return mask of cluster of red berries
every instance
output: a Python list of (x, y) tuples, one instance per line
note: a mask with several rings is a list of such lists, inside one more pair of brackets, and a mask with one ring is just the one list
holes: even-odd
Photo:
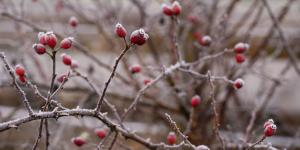
[(169, 132), (169, 133), (167, 137), (167, 144), (172, 145), (174, 145), (176, 143), (177, 137), (175, 133), (173, 132)]
[(237, 43), (234, 48), (235, 54), (236, 52), (235, 59), (238, 64), (239, 64), (243, 63), (245, 60), (245, 55), (242, 53), (244, 53), (249, 49), (249, 45), (246, 43)]
[(26, 76), (25, 69), (20, 65), (16, 65), (15, 68), (15, 72), (17, 76), (18, 74), (18, 79), (23, 83), (27, 82), (26, 81)]
[(195, 34), (194, 32), (194, 37), (195, 37), (199, 45), (200, 44), (202, 46), (206, 47), (210, 46), (212, 42), (212, 38), (211, 37), (207, 35), (203, 36), (198, 32), (196, 32)]
[(170, 16), (176, 16), (180, 15), (180, 14), (182, 10), (182, 8), (178, 1), (174, 1), (171, 6), (166, 4), (163, 4), (162, 6), (162, 10), (165, 15)]
[[(40, 32), (38, 35), (38, 43), (34, 44), (33, 43), (33, 48), (37, 54), (41, 55), (45, 53), (46, 53), (46, 46), (47, 46), (53, 50), (56, 47), (57, 43), (57, 39), (56, 35), (52, 32), (46, 32), (48, 33)], [(63, 39), (60, 43), (60, 48), (63, 49), (67, 49), (71, 48), (73, 40), (73, 38), (71, 37), (70, 37)]]
[[(130, 42), (133, 44), (139, 45), (143, 45), (148, 40), (149, 36), (144, 30), (145, 29), (138, 29), (134, 31), (133, 31), (130, 36)], [(115, 33), (118, 37), (123, 38), (125, 38), (127, 34), (127, 30), (119, 23), (117, 23), (115, 27)]]
[[(86, 138), (87, 140), (87, 138), (85, 134), (84, 135), (72, 138), (71, 141), (73, 144), (79, 147), (80, 147), (86, 144), (87, 142)], [(98, 138), (102, 140), (103, 139), (106, 137), (106, 130), (104, 129), (97, 129), (96, 128), (95, 133), (98, 137)]]
[(233, 84), (233, 85), (235, 89), (239, 89), (243, 87), (245, 83), (242, 79), (239, 78), (235, 80)]
[(192, 97), (190, 102), (192, 107), (194, 108), (198, 106), (201, 102), (202, 101), (200, 96), (198, 95), (196, 95)]
[(270, 119), (264, 123), (264, 136), (269, 137), (274, 135), (277, 129), (277, 127), (274, 123), (273, 119)]

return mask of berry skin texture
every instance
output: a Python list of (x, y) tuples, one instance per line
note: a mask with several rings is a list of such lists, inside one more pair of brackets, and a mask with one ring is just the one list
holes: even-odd
[(209, 36), (204, 36), (199, 40), (199, 44), (203, 46), (210, 46), (212, 41), (211, 37)]
[(243, 63), (245, 60), (245, 56), (242, 54), (236, 54), (235, 57), (236, 62), (239, 64)]
[(130, 40), (132, 44), (142, 45), (146, 42), (149, 37), (149, 35), (143, 30), (145, 29), (139, 29), (137, 30), (136, 30), (131, 33)]
[(19, 80), (23, 83), (27, 82), (26, 81), (26, 77), (24, 76), (19, 76)]
[(196, 95), (192, 97), (191, 100), (191, 106), (195, 108), (196, 107), (200, 104), (201, 100), (200, 96)]
[(234, 82), (234, 87), (235, 89), (239, 89), (243, 87), (245, 83), (244, 82), (242, 79), (236, 79)]
[(39, 32), (38, 35), (38, 39), (40, 44), (47, 45), (47, 35), (43, 32)]
[(74, 28), (76, 28), (78, 24), (78, 20), (75, 16), (71, 16), (73, 17), (70, 17), (69, 21), (69, 25)]
[(46, 51), (46, 49), (44, 45), (42, 44), (41, 44), (37, 43), (39, 44), (35, 44), (34, 43), (33, 48), (37, 54), (41, 55), (45, 53)]
[(134, 65), (130, 67), (130, 70), (132, 74), (139, 73), (141, 70), (141, 66), (139, 65)]
[(152, 81), (149, 79), (144, 79), (143, 83), (144, 81), (144, 85), (146, 85), (150, 83)]
[(171, 7), (165, 4), (162, 5), (162, 10), (164, 14), (168, 16), (172, 16), (173, 15), (173, 11)]
[(62, 61), (63, 63), (68, 66), (71, 66), (72, 62), (72, 57), (64, 53), (62, 55), (61, 53)]
[(77, 146), (80, 147), (87, 143), (86, 140), (80, 137), (75, 137), (71, 139), (71, 142)]
[(95, 130), (96, 135), (101, 139), (104, 139), (106, 136), (106, 131), (103, 129), (97, 129), (99, 130)]
[(275, 133), (277, 129), (277, 126), (274, 124), (269, 124), (271, 125), (266, 126), (264, 130), (264, 135), (267, 137), (273, 136)]
[(60, 44), (60, 48), (64, 49), (68, 49), (71, 48), (73, 40), (73, 38), (72, 37), (68, 37), (68, 38), (63, 39)]
[(234, 47), (235, 54), (236, 53), (243, 53), (249, 49), (249, 45), (245, 43), (237, 43)]
[(57, 39), (55, 34), (52, 32), (48, 32), (46, 33), (47, 37), (47, 40), (46, 38), (47, 44), (50, 48), (54, 49), (57, 43)]
[(178, 1), (174, 1), (172, 5), (172, 9), (173, 15), (177, 15), (176, 16), (180, 15), (180, 14), (182, 10), (181, 6)]
[(25, 75), (25, 69), (20, 65), (16, 65), (15, 68), (15, 73), (19, 76), (24, 77)]
[(167, 144), (172, 145), (174, 145), (176, 142), (177, 138), (175, 133), (174, 132), (170, 132), (167, 137)]
[(126, 29), (121, 25), (123, 24), (117, 23), (115, 27), (115, 33), (118, 37), (123, 38), (125, 38), (127, 34), (127, 33)]

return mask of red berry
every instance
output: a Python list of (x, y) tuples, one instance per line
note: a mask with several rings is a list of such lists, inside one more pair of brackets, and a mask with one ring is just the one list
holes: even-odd
[(245, 43), (239, 43), (235, 45), (234, 50), (236, 53), (243, 53), (247, 50), (249, 49), (249, 45)]
[(20, 65), (16, 65), (15, 68), (15, 73), (19, 76), (25, 76), (25, 69)]
[(79, 137), (75, 137), (71, 139), (71, 142), (77, 146), (80, 147), (84, 145), (85, 143), (86, 145), (86, 140), (83, 138)]
[(273, 136), (275, 133), (277, 129), (277, 126), (275, 124), (271, 124), (267, 126), (266, 126), (264, 130), (264, 135), (268, 137), (271, 136)]
[(66, 79), (67, 75), (65, 74), (60, 74), (62, 75), (58, 76), (57, 80), (60, 84), (61, 83)]
[(211, 37), (209, 36), (204, 36), (199, 40), (199, 44), (203, 46), (210, 46), (212, 41)]
[(46, 51), (46, 49), (44, 45), (42, 44), (41, 44), (37, 43), (39, 44), (35, 44), (34, 43), (33, 48), (37, 54), (41, 55), (45, 53)]
[(245, 60), (245, 56), (242, 54), (236, 54), (235, 57), (237, 63), (240, 64), (244, 62)]
[(47, 39), (45, 40), (47, 40), (47, 44), (50, 48), (54, 49), (55, 45), (56, 47), (57, 40), (56, 35), (52, 32), (47, 32), (46, 35), (47, 35)]
[(40, 44), (47, 45), (47, 35), (43, 32), (39, 32), (38, 37), (38, 38)]
[(192, 97), (191, 102), (192, 107), (196, 107), (200, 104), (201, 100), (200, 96), (196, 95)]
[(26, 81), (26, 77), (24, 76), (19, 76), (19, 80), (23, 83), (27, 82)]
[(104, 139), (106, 136), (106, 130), (102, 129), (97, 129), (99, 130), (95, 130), (96, 135), (101, 139)]
[(274, 124), (274, 123), (273, 119), (270, 119), (264, 123), (264, 127), (265, 129), (268, 125), (273, 124)]
[(115, 33), (118, 37), (123, 38), (127, 35), (127, 31), (126, 30), (122, 25), (123, 24), (117, 23), (115, 27)]
[(60, 44), (60, 48), (65, 49), (69, 49), (72, 45), (73, 38), (72, 37), (68, 37), (68, 38), (63, 39)]
[(69, 21), (69, 25), (74, 28), (77, 27), (78, 23), (78, 19), (76, 17), (72, 16), (73, 17), (70, 17)]
[(169, 6), (165, 4), (162, 5), (162, 10), (164, 14), (168, 16), (172, 16), (173, 14), (172, 8)]
[(135, 74), (133, 73), (139, 73), (141, 70), (141, 66), (137, 65), (134, 65), (130, 67), (130, 68), (131, 73)]
[(176, 134), (174, 132), (170, 132), (167, 137), (167, 143), (170, 145), (172, 145), (176, 143), (176, 138), (177, 140)]
[(242, 79), (238, 79), (234, 81), (234, 87), (235, 89), (239, 89), (243, 87), (245, 83), (244, 82)]
[(152, 81), (149, 79), (144, 79), (143, 83), (144, 81), (144, 85), (146, 85), (150, 83)]
[(181, 6), (178, 1), (174, 1), (172, 5), (172, 10), (173, 14), (177, 16), (178, 15), (180, 14), (182, 10)]
[(148, 34), (143, 30), (145, 29), (139, 29), (137, 30), (136, 30), (131, 33), (130, 40), (132, 44), (142, 45), (146, 42), (149, 37)]
[(65, 65), (70, 66), (71, 66), (72, 62), (72, 60), (71, 56), (68, 55), (64, 53), (62, 55), (61, 53), (62, 60)]

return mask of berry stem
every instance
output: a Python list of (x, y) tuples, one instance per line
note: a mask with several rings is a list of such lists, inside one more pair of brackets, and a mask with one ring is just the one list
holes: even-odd
[(101, 106), (103, 102), (106, 92), (111, 81), (115, 74), (115, 73), (120, 61), (129, 49), (130, 49), (131, 45), (132, 44), (127, 44), (126, 40), (124, 38), (125, 46), (126, 44), (125, 48), (117, 58), (115, 61), (114, 66), (109, 78), (108, 79), (105, 83), (105, 86), (103, 90), (102, 94), (97, 103), (95, 110), (97, 113), (101, 108)]
[(249, 147), (245, 150), (249, 150), (253, 148), (260, 143), (266, 139), (266, 137), (264, 134), (258, 141), (254, 143)]

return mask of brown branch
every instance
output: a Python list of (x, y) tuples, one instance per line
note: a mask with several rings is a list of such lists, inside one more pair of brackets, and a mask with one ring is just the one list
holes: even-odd
[(22, 96), (23, 97), (23, 101), (22, 101), (25, 107), (28, 112), (28, 113), (30, 116), (34, 115), (34, 113), (32, 109), (26, 96), (26, 94), (21, 88), (17, 81), (16, 77), (11, 66), (9, 64), (4, 53), (5, 52), (0, 52), (0, 56), (4, 64), (6, 69), (9, 73), (13, 81), (13, 84), (17, 90)]

